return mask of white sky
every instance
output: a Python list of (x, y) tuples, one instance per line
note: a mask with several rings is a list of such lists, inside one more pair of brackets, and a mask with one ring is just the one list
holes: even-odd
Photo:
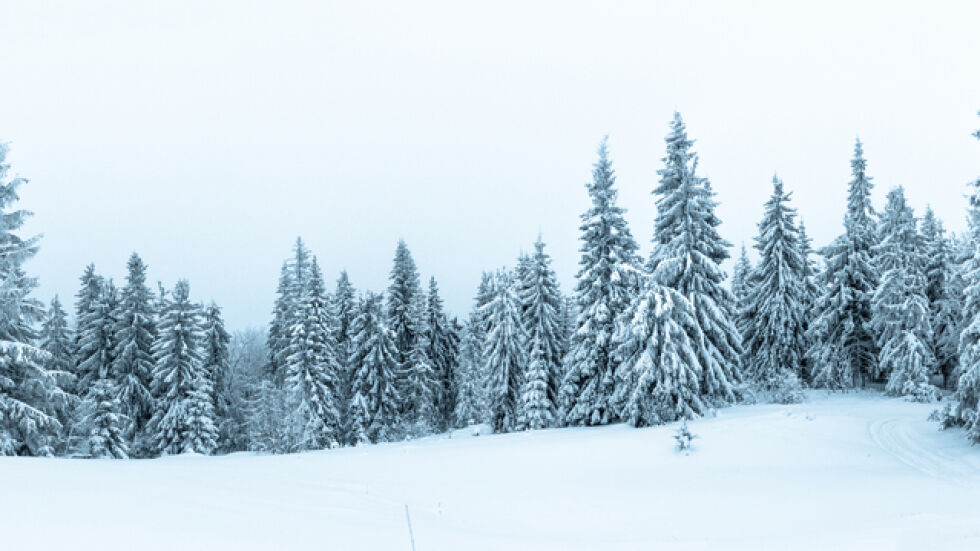
[(542, 231), (566, 291), (578, 265), (578, 215), (589, 205), (585, 190), (598, 141), (608, 132), (623, 207), (646, 254), (656, 210), (651, 196), (672, 110), (682, 111), (701, 158), (701, 169), (719, 194), (723, 235), (735, 244), (752, 241), (774, 171), (783, 178), (819, 246), (839, 233), (854, 137), (863, 138), (879, 207), (888, 188), (902, 184), (919, 213), (928, 201), (952, 229), (962, 229), (965, 184), (980, 175), (980, 145), (969, 134), (980, 125), (980, 44), (976, 36), (980, 2), (468, 2), (114, 2), (0, 2), (0, 139), (10, 142), (15, 173), (30, 178), (20, 205), (37, 212), (28, 229), (45, 234), (41, 252), (28, 269), (42, 279), (38, 298), (73, 297), (84, 265), (94, 261), (101, 273), (121, 279), (129, 252), (137, 250), (149, 265), (151, 281), (189, 277), (193, 295), (220, 302), (233, 329), (267, 322), (280, 264), (300, 234), (319, 257), (331, 285), (344, 266), (358, 288), (384, 288), (398, 236), (405, 237), (425, 278), (435, 274), (452, 311), (466, 312), (481, 271), (507, 264)]

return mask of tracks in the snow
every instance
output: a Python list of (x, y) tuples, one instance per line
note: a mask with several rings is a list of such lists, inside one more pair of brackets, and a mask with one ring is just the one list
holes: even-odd
[(940, 449), (936, 449), (920, 443), (921, 439), (914, 429), (900, 419), (892, 418), (871, 422), (868, 426), (868, 433), (872, 441), (880, 448), (908, 466), (930, 476), (956, 482), (974, 478), (978, 475), (974, 470), (960, 460), (945, 453)]

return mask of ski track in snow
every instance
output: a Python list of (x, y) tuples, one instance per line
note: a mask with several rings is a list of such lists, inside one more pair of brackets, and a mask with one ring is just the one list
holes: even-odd
[(903, 420), (898, 418), (888, 418), (886, 419), (873, 421), (868, 424), (868, 434), (874, 444), (887, 453), (906, 465), (932, 477), (958, 483), (977, 477), (977, 472), (961, 460), (947, 454), (940, 448), (934, 448), (922, 443), (922, 434)]

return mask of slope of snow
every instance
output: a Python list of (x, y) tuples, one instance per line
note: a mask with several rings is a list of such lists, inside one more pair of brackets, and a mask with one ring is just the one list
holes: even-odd
[(812, 393), (807, 404), (740, 406), (688, 425), (699, 437), (690, 456), (673, 451), (675, 425), (637, 430), (625, 426), (561, 429), (517, 434), (472, 436), (472, 430), (411, 442), (283, 456), (180, 457), (137, 461), (0, 458), (0, 547), (7, 549), (410, 549), (406, 504), (411, 516), (418, 551), (468, 549), (980, 549), (980, 447), (971, 447), (958, 431), (941, 432), (925, 418), (936, 405), (913, 404), (869, 394), (831, 395)]

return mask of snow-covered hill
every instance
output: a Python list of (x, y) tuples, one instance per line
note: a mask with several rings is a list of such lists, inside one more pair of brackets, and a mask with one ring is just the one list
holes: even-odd
[(980, 549), (980, 452), (955, 431), (941, 432), (925, 418), (933, 407), (865, 394), (832, 395), (811, 394), (809, 403), (791, 406), (742, 406), (721, 411), (717, 417), (689, 423), (697, 438), (694, 452), (687, 456), (674, 452), (673, 426), (638, 430), (622, 426), (472, 437), (468, 431), (411, 442), (284, 456), (179, 457), (140, 461), (0, 458), (0, 549), (383, 549), (411, 549), (405, 511), (408, 506), (417, 550), (532, 549)]

